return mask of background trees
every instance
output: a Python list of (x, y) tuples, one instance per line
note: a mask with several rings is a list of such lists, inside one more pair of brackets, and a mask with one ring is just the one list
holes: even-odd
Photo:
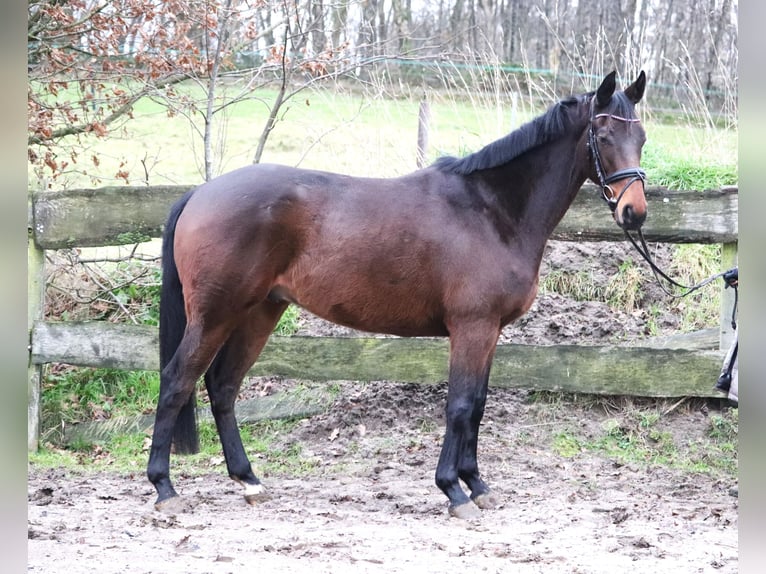
[[(652, 80), (655, 102), (664, 93), (669, 100), (684, 102), (691, 98), (714, 115), (722, 111), (736, 118), (737, 52), (737, 0), (397, 0), (31, 0), (28, 15), (28, 145), (30, 163), (53, 177), (72, 163), (98, 163), (98, 154), (76, 142), (83, 133), (104, 136), (129, 121), (133, 103), (148, 96), (165, 106), (169, 115), (187, 114), (205, 143), (204, 176), (209, 179), (215, 171), (214, 122), (226, 107), (249, 96), (255, 88), (273, 84), (278, 90), (265, 123), (253, 129), (258, 144), (257, 161), (283, 104), (307, 86), (321, 80), (349, 75), (358, 80), (382, 61), (402, 81), (426, 82), (434, 66), (445, 62), (502, 66), (504, 73), (542, 74), (562, 93), (588, 86), (589, 77), (615, 68), (627, 76), (645, 68)], [(176, 87), (182, 82), (198, 86), (195, 98)], [(71, 142), (65, 155), (55, 145), (66, 137)]]

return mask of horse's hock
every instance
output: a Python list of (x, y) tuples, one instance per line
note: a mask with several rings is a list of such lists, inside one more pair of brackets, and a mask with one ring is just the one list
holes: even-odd
[[(36, 193), (30, 197), (28, 250), (29, 296), (28, 448), (35, 451), (38, 444), (41, 366), (46, 363), (66, 363), (78, 366), (150, 370), (158, 370), (156, 328), (136, 325), (120, 325), (103, 322), (71, 323), (42, 321), (45, 250), (132, 244), (159, 236), (169, 207), (193, 185), (109, 188)], [(720, 326), (716, 344), (699, 332), (646, 343), (646, 347), (620, 347), (620, 361), (612, 361), (614, 347), (565, 345), (538, 347), (523, 345), (499, 345), (492, 368), (492, 386), (637, 396), (720, 396), (712, 389), (732, 335), (733, 290), (723, 290)], [(390, 380), (428, 383), (446, 379), (448, 347), (446, 339), (362, 339), (273, 337), (251, 372), (319, 380)], [(663, 188), (647, 188), (646, 195), (651, 210), (643, 231), (650, 242), (723, 244), (721, 270), (736, 266), (738, 233), (738, 187), (729, 187), (718, 190), (674, 191)], [(597, 187), (586, 184), (551, 238), (570, 241), (624, 241), (623, 233), (610, 218), (604, 218)]]

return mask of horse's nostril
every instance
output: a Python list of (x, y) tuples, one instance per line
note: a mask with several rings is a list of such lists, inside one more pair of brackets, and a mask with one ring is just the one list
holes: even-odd
[(627, 229), (637, 229), (641, 227), (646, 217), (646, 213), (637, 214), (631, 204), (625, 206), (622, 213), (623, 217), (623, 227)]

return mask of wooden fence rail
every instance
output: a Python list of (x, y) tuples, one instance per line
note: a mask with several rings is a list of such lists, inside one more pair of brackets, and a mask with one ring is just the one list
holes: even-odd
[[(170, 205), (192, 186), (159, 186), (151, 187), (117, 187), (32, 194), (29, 209), (29, 409), (28, 448), (38, 448), (41, 364), (59, 362), (82, 366), (148, 370), (158, 370), (156, 328), (95, 322), (83, 323), (59, 323), (42, 321), (44, 249), (132, 244), (159, 236)], [(694, 344), (695, 337), (681, 338), (658, 346), (630, 347), (560, 345), (553, 346), (499, 345), (490, 382), (493, 386), (640, 396), (716, 396), (712, 390), (730, 334), (731, 290), (726, 290), (722, 299), (720, 332), (713, 343)], [(251, 373), (274, 374), (316, 380), (392, 380), (428, 383), (447, 378), (447, 342), (440, 339), (272, 337)], [(651, 242), (723, 244), (721, 269), (735, 266), (738, 232), (738, 188), (732, 187), (719, 190), (681, 192), (658, 188), (646, 189), (651, 211), (643, 232)], [(595, 186), (585, 185), (552, 238), (571, 241), (622, 241), (625, 237), (613, 221)]]

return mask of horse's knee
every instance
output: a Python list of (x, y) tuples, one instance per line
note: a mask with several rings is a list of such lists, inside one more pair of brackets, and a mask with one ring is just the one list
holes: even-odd
[(448, 400), (446, 411), (447, 424), (462, 423), (469, 421), (472, 418), (474, 410), (474, 402), (467, 397), (458, 397)]

